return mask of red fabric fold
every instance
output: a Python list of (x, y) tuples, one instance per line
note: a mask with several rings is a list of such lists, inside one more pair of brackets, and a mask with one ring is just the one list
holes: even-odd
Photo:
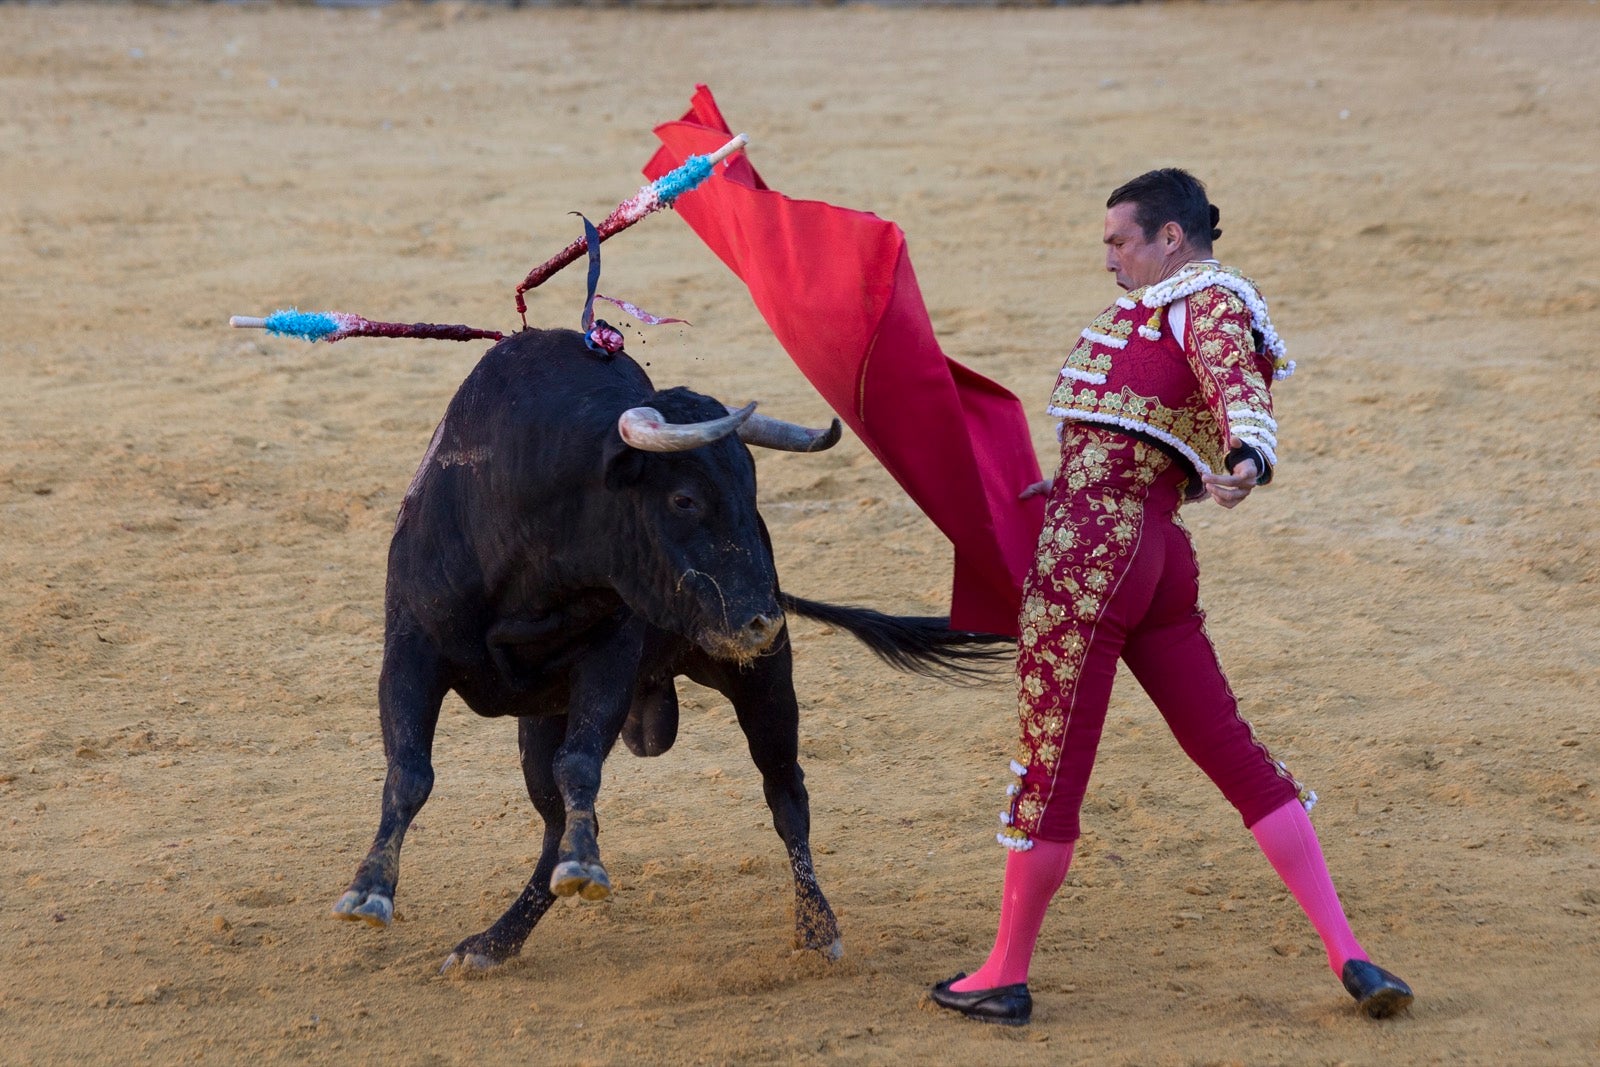
[[(793, 361), (835, 411), (952, 543), (955, 560), (950, 622), (956, 628), (1016, 635), (1023, 577), (1032, 563), (1043, 518), (1043, 499), (1017, 500), (1018, 492), (1041, 477), (1022, 404), (1007, 389), (945, 356), (937, 343), (900, 227), (874, 214), (786, 196), (768, 187), (742, 153), (698, 189), (680, 198), (674, 207), (701, 239), (747, 286), (760, 313)], [(684, 118), (655, 128), (662, 145), (643, 170), (653, 181), (691, 156), (715, 151), (732, 135), (709, 90), (700, 85)]]

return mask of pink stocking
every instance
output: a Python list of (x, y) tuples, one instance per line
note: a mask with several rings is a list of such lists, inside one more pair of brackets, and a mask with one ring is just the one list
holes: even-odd
[(1282, 805), (1255, 823), (1251, 830), (1263, 852), (1309, 918), (1324, 944), (1330, 966), (1336, 975), (1340, 974), (1346, 961), (1352, 958), (1366, 960), (1367, 956), (1352, 932), (1333, 885), (1314, 829), (1302, 805), (1296, 800)]
[(1035, 838), (1031, 850), (1009, 852), (1006, 863), (1000, 919), (994, 946), (986, 961), (978, 971), (949, 987), (957, 992), (991, 989), (1026, 982), (1031, 958), (1049, 902), (1064, 880), (1073, 856), (1074, 842), (1051, 842)]

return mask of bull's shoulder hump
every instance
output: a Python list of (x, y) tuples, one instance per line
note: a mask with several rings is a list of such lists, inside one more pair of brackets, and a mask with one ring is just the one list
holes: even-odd
[(641, 366), (624, 352), (616, 355), (594, 353), (586, 348), (575, 330), (529, 331), (514, 335), (490, 349), (463, 382), (462, 391), (487, 400), (502, 399), (508, 403), (526, 403), (541, 398), (557, 405), (578, 397), (593, 398), (605, 396), (624, 407), (653, 392), (652, 382)]

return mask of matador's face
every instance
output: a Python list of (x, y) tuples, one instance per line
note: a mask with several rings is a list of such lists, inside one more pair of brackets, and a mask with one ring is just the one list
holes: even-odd
[(1106, 269), (1115, 274), (1118, 285), (1126, 291), (1154, 284), (1169, 275), (1188, 258), (1182, 232), (1176, 222), (1167, 223), (1158, 229), (1152, 238), (1147, 239), (1136, 218), (1138, 207), (1137, 203), (1125, 201), (1108, 209), (1105, 222)]

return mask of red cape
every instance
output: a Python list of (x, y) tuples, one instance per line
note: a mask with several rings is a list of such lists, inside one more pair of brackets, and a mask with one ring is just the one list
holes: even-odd
[[(676, 202), (677, 213), (748, 287), (758, 309), (785, 350), (828, 403), (952, 543), (955, 555), (951, 626), (1016, 636), (1023, 577), (1033, 561), (1043, 517), (1043, 499), (1017, 500), (1018, 492), (1041, 477), (1023, 407), (1011, 392), (945, 356), (937, 344), (899, 226), (870, 213), (787, 197), (768, 188), (743, 154), (736, 154), (708, 181)], [(707, 87), (700, 85), (684, 118), (655, 128), (663, 144), (643, 170), (653, 181), (692, 155), (710, 153), (730, 139), (731, 133)]]

